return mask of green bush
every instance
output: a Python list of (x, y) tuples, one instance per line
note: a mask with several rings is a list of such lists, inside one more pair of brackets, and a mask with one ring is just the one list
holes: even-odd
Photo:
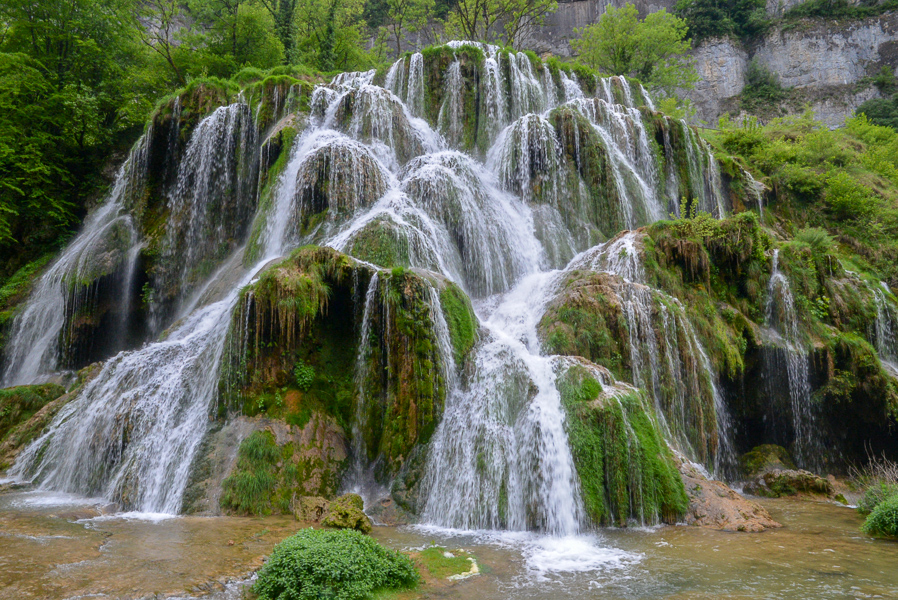
[(898, 496), (898, 485), (883, 482), (879, 482), (868, 486), (864, 491), (864, 495), (858, 503), (858, 511), (865, 514), (871, 513), (877, 506), (893, 496)]
[(303, 391), (308, 391), (312, 385), (315, 375), (314, 368), (300, 360), (296, 364), (294, 368), (294, 377), (299, 388)]
[(878, 504), (867, 518), (862, 526), (863, 532), (869, 535), (898, 538), (898, 494), (897, 494)]
[(860, 219), (868, 215), (876, 207), (876, 198), (871, 191), (846, 172), (838, 170), (827, 177), (824, 198), (826, 205), (836, 218), (841, 220)]
[(251, 590), (262, 600), (310, 600), (314, 599), (357, 600), (368, 598), (376, 590), (412, 588), (420, 579), (414, 565), (408, 557), (385, 548), (369, 537), (352, 530), (321, 530), (305, 529), (288, 538), (276, 546), (268, 560), (259, 572), (258, 579)]
[(857, 115), (863, 114), (874, 124), (898, 129), (898, 97), (890, 98), (873, 98), (861, 104), (856, 110)]

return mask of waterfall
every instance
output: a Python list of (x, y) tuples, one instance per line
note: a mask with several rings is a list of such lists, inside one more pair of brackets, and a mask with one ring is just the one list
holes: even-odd
[[(60, 368), (65, 368), (64, 359), (73, 342), (73, 320), (81, 311), (95, 308), (98, 280), (109, 276), (115, 280), (110, 294), (119, 299), (120, 316), (117, 322), (117, 331), (108, 331), (103, 334), (121, 341), (127, 325), (133, 275), (139, 246), (131, 215), (127, 212), (131, 200), (141, 193), (146, 173), (150, 133), (139, 140), (118, 173), (111, 192), (104, 202), (87, 217), (80, 232), (39, 279), (23, 310), (14, 320), (5, 353), (5, 365), (2, 381), (4, 386), (38, 383), (50, 377)], [(114, 350), (123, 347), (120, 342)]]
[[(727, 429), (712, 367), (677, 301), (645, 286), (637, 235), (631, 232), (574, 257), (604, 238), (562, 217), (570, 189), (556, 175), (563, 167), (558, 150), (561, 141), (549, 117), (562, 99), (605, 150), (621, 207), (634, 227), (665, 216), (664, 188), (655, 149), (626, 79), (600, 80), (595, 90), (607, 98), (588, 98), (576, 77), (559, 70), (558, 86), (546, 68), (535, 69), (528, 56), (480, 44), (484, 56), (473, 85), (463, 74), (459, 57), (448, 61), (443, 80), (445, 94), (439, 110), (424, 103), (431, 93), (422, 53), (395, 62), (379, 87), (372, 72), (343, 74), (313, 90), (310, 120), (298, 134), (262, 198), (257, 183), (260, 141), (251, 107), (242, 101), (215, 110), (196, 126), (178, 165), (176, 186), (165, 193), (169, 212), (159, 270), (152, 283), (183, 315), (161, 339), (108, 360), (35, 441), (22, 452), (11, 472), (46, 489), (101, 496), (138, 511), (178, 513), (192, 462), (205, 433), (218, 390), (220, 366), (231, 322), (243, 288), (269, 263), (303, 244), (325, 245), (355, 256), (375, 270), (365, 294), (355, 376), (356, 400), (352, 440), (353, 467), (344, 485), (363, 487), (372, 464), (362, 434), (368, 398), (365, 381), (370, 341), (391, 332), (371, 330), (375, 323), (389, 323), (388, 283), (397, 273), (364, 252), (366, 239), (381, 234), (398, 245), (401, 265), (422, 275), (438, 356), (433, 371), (447, 387), (444, 412), (429, 445), (421, 491), (422, 520), (445, 527), (533, 530), (569, 536), (589, 528), (566, 434), (565, 414), (556, 384), (557, 358), (542, 354), (536, 326), (567, 274), (578, 265), (619, 275), (628, 307), (637, 364), (633, 375), (655, 398), (675, 444), (693, 443), (685, 435), (688, 394), (697, 394), (717, 409), (717, 429)], [(463, 365), (456, 365), (438, 289), (447, 278), (472, 297), (482, 337)], [(467, 132), (464, 100), (476, 84), (480, 125), (476, 147), (458, 150)], [(675, 377), (676, 397), (661, 395), (659, 360)], [(695, 163), (704, 186), (717, 186), (708, 160)], [(159, 303), (157, 330), (162, 328), (166, 307)], [(692, 359), (678, 364), (680, 344)], [(284, 107), (280, 90), (270, 104)], [(582, 178), (573, 192), (584, 195)], [(534, 180), (547, 194), (535, 193)]]
[[(812, 403), (809, 376), (809, 357), (802, 343), (802, 335), (789, 282), (779, 268), (779, 249), (773, 252), (771, 277), (768, 286), (768, 297), (766, 309), (767, 322), (773, 329), (782, 342), (785, 355), (794, 443), (793, 454), (797, 464), (802, 467), (816, 468), (821, 465), (821, 450), (818, 446), (819, 437), (816, 425), (816, 410)], [(777, 364), (768, 364), (768, 368), (775, 369)]]
[(432, 443), (422, 495), (425, 499), (423, 517), (426, 522), (449, 527), (523, 530), (536, 529), (559, 535), (571, 535), (580, 531), (583, 512), (574, 468), (564, 429), (564, 415), (556, 387), (552, 359), (540, 354), (535, 327), (553, 288), (555, 273), (549, 272), (527, 276), (489, 312), (480, 311), (481, 324), (489, 331), (489, 339), (476, 351), (473, 374), (466, 389), (455, 388), (447, 401), (446, 412)]
[(876, 306), (876, 316), (873, 326), (873, 337), (877, 351), (882, 362), (893, 374), (898, 374), (898, 312), (888, 299), (887, 294), (891, 295), (889, 288), (883, 281), (879, 286), (872, 286), (873, 295)]
[(235, 248), (233, 240), (241, 238), (247, 221), (254, 210), (255, 186), (257, 182), (258, 148), (255, 124), (248, 105), (240, 102), (218, 108), (196, 126), (182, 158), (174, 187), (168, 194), (166, 205), (169, 212), (162, 245), (160, 267), (151, 279), (156, 299), (150, 308), (151, 330), (157, 334), (163, 329), (172, 313), (176, 314), (190, 295)]

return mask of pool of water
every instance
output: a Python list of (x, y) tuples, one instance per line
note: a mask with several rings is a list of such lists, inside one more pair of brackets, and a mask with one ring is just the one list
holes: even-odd
[[(690, 598), (775, 599), (898, 598), (898, 543), (868, 538), (858, 531), (862, 518), (853, 510), (827, 503), (790, 500), (766, 500), (762, 502), (785, 527), (758, 534), (726, 533), (685, 526), (644, 529), (611, 529), (578, 538), (556, 539), (527, 534), (449, 531), (423, 527), (375, 528), (373, 535), (384, 544), (405, 551), (436, 544), (452, 549), (467, 549), (477, 557), (482, 575), (425, 591), (429, 598), (528, 599), (581, 598), (622, 599)], [(209, 599), (238, 598), (246, 577), (259, 566), (274, 544), (302, 526), (290, 518), (172, 517), (164, 515), (105, 515), (102, 503), (79, 498), (23, 492), (0, 494), (0, 598), (128, 598), (201, 596)]]

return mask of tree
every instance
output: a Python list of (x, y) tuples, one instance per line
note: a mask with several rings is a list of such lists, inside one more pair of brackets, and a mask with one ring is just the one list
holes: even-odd
[(194, 68), (199, 67), (208, 71), (220, 71), (221, 76), (229, 76), (243, 66), (250, 65), (261, 68), (270, 68), (282, 63), (284, 59), (283, 45), (276, 34), (276, 25), (268, 10), (260, 5), (243, 0), (192, 0), (189, 6), (191, 15), (205, 31), (199, 35), (187, 36), (182, 35), (182, 42), (189, 40), (199, 52), (194, 61)]
[(289, 62), (294, 45), (295, 37), (294, 39), (295, 17), (297, 0), (260, 0), (261, 4), (266, 8), (274, 20), (277, 35), (283, 46), (284, 50), (285, 62)]
[(142, 6), (141, 16), (146, 22), (145, 26), (140, 28), (140, 40), (149, 48), (162, 57), (175, 76), (180, 85), (186, 85), (186, 80), (183, 71), (175, 57), (178, 44), (176, 37), (181, 28), (182, 14), (183, 10), (180, 0), (147, 0)]
[(295, 21), (297, 26), (295, 53), (290, 57), (293, 61), (311, 65), (325, 71), (334, 69), (347, 70), (369, 68), (373, 66), (370, 57), (363, 48), (367, 40), (364, 34), (364, 0), (297, 0)]
[(432, 17), (434, 12), (434, 0), (387, 0), (387, 27), (394, 41), (397, 54), (401, 53), (401, 42), (403, 33), (414, 33), (422, 29), (427, 24), (428, 18)]
[(572, 45), (582, 63), (608, 75), (621, 75), (635, 77), (641, 80), (647, 87), (671, 96), (676, 89), (691, 89), (698, 78), (693, 59), (686, 54), (691, 48), (690, 40), (686, 38), (687, 28), (685, 21), (663, 10), (650, 14), (643, 20), (639, 19), (638, 12), (634, 5), (628, 4), (621, 8), (609, 7), (597, 23), (576, 31), (580, 38), (572, 40)]
[(674, 13), (686, 20), (690, 34), (694, 42), (713, 37), (733, 36), (744, 38), (760, 33), (767, 27), (766, 0), (679, 0), (674, 9)]
[(446, 22), (447, 34), (470, 40), (489, 42), (498, 40), (507, 45), (519, 44), (521, 35), (529, 28), (541, 25), (547, 15), (553, 13), (557, 8), (557, 0), (459, 0), (450, 12)]

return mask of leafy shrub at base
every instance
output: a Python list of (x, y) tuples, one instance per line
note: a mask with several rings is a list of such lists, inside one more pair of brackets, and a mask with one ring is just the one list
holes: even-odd
[(865, 533), (869, 535), (898, 538), (898, 495), (894, 495), (877, 505), (865, 521), (862, 528)]
[(260, 571), (252, 590), (260, 600), (301, 600), (312, 599), (357, 600), (369, 597), (374, 591), (414, 587), (420, 578), (411, 560), (403, 554), (385, 548), (369, 537), (352, 530), (335, 531), (306, 529), (288, 538), (276, 546), (268, 560)]

